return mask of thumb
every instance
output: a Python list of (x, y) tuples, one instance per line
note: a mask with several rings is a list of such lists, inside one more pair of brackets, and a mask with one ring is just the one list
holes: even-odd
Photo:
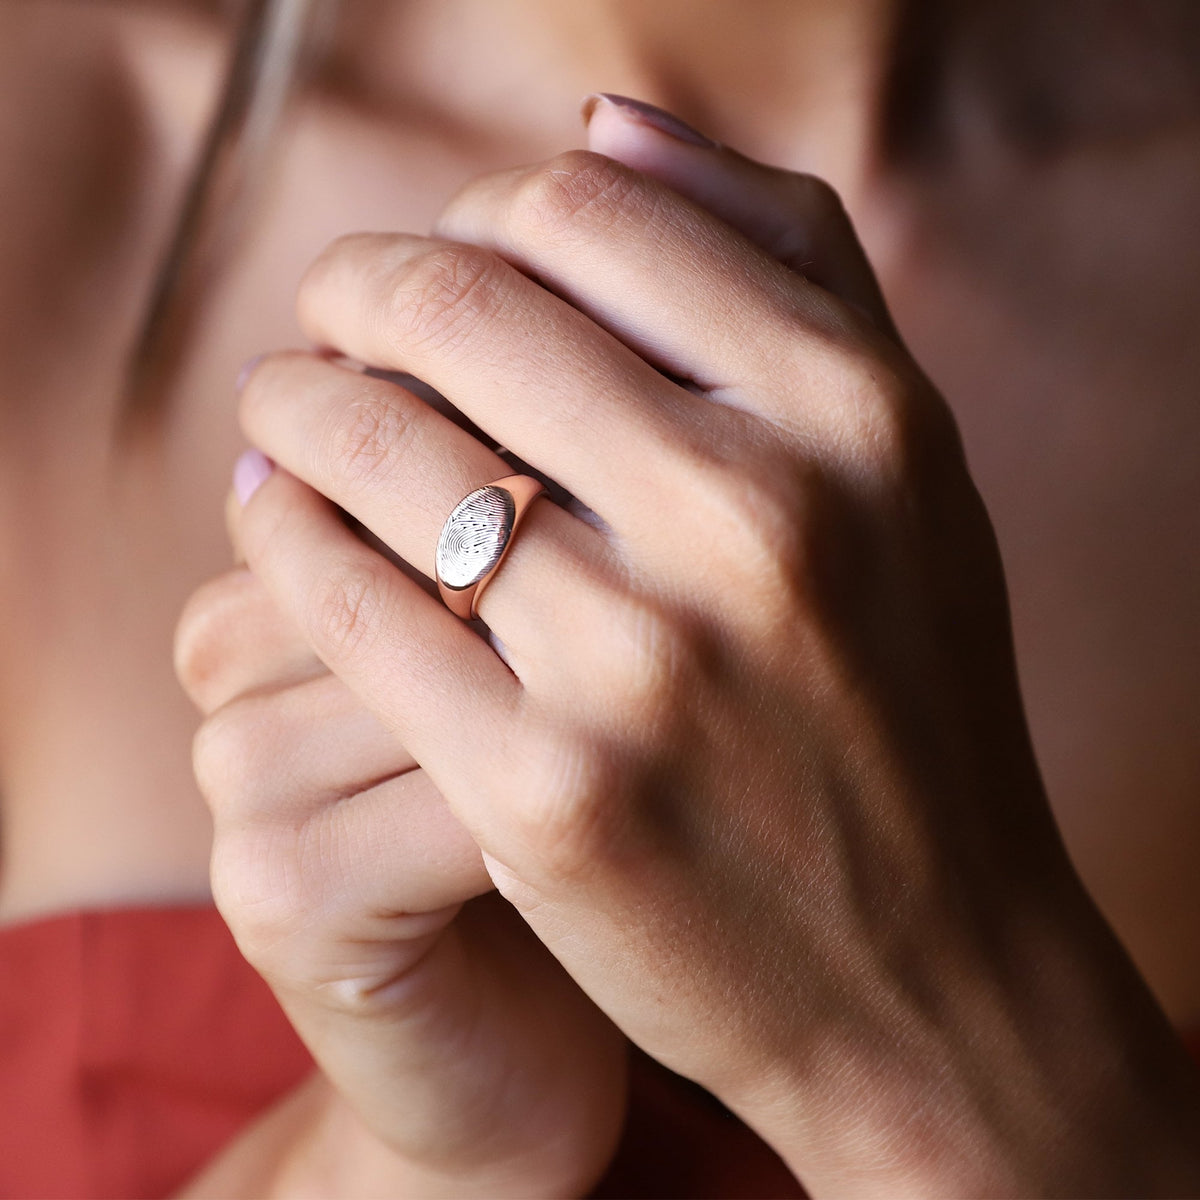
[(885, 333), (898, 337), (873, 271), (837, 193), (817, 177), (763, 165), (711, 140), (663, 110), (631, 98), (609, 94), (589, 95), (582, 108), (589, 148), (656, 179), (727, 222), (788, 267), (863, 312)]

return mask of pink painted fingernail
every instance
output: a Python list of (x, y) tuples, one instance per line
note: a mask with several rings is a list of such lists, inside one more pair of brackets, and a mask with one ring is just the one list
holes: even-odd
[(254, 371), (266, 356), (266, 354), (258, 354), (249, 359), (241, 366), (235, 381), (235, 392), (240, 394), (246, 385)]
[(584, 98), (581, 110), (585, 126), (589, 123), (598, 105), (603, 102), (613, 105), (627, 115), (667, 135), (685, 143), (709, 149), (717, 148), (720, 144), (705, 136), (669, 112), (640, 100), (620, 95), (607, 93), (595, 93)]
[(275, 465), (273, 461), (256, 448), (251, 448), (242, 453), (235, 465), (233, 475), (233, 485), (240, 504), (244, 507), (261, 485), (273, 472)]

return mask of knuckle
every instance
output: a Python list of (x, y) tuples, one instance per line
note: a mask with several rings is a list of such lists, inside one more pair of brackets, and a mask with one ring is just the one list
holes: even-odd
[[(534, 229), (543, 235), (578, 234), (579, 227), (584, 224), (608, 230), (629, 208), (646, 207), (649, 193), (634, 173), (605, 157), (585, 151), (571, 151), (560, 155), (533, 171), (515, 192), (512, 219), (516, 224)], [(639, 207), (638, 197), (646, 197)]]
[(877, 482), (902, 484), (914, 477), (932, 449), (945, 447), (947, 437), (956, 438), (953, 421), (931, 390), (918, 384), (878, 361), (855, 359), (850, 362), (845, 401), (838, 417), (847, 458), (861, 475)]
[(321, 657), (328, 655), (337, 659), (343, 659), (368, 652), (371, 640), (379, 626), (379, 620), (383, 606), (382, 583), (376, 571), (366, 562), (356, 559), (342, 562), (326, 573), (326, 577), (315, 585), (307, 611), (308, 636)]
[(845, 231), (848, 221), (839, 195), (829, 184), (814, 175), (795, 174), (788, 177), (784, 192), (789, 217), (780, 224), (764, 245), (771, 256), (800, 269), (813, 258), (815, 248)]
[(593, 734), (562, 727), (542, 733), (528, 748), (521, 769), (513, 776), (516, 787), (510, 806), (518, 856), (523, 864), (518, 875), (544, 884), (577, 882), (614, 856), (624, 838), (628, 807), (625, 773), (617, 756)]
[(188, 600), (176, 626), (173, 644), (173, 660), (176, 676), (191, 699), (201, 707), (212, 686), (220, 675), (226, 662), (225, 647), (228, 630), (230, 576), (223, 576), (203, 584)]
[(254, 364), (242, 386), (238, 400), (239, 417), (247, 430), (257, 428), (260, 417), (288, 404), (294, 395), (296, 369), (307, 365), (311, 357), (300, 350), (272, 352)]
[(294, 787), (286, 783), (289, 740), (287, 716), (281, 716), (272, 696), (243, 699), (218, 711), (202, 725), (194, 744), (195, 775), (214, 815), (214, 837), (211, 872), (214, 900), (249, 962), (276, 981), (302, 968), (306, 958), (305, 944), (318, 931), (313, 917), (322, 901), (320, 872), (312, 870), (302, 849), (308, 821), (296, 807)]
[(311, 906), (305, 896), (306, 886), (300, 862), (294, 851), (292, 830), (282, 828), (219, 830), (214, 845), (211, 868), (213, 899), (248, 961), (269, 978), (278, 979), (282, 973), (295, 970), (295, 938), (298, 930), (303, 930)]
[(727, 548), (722, 567), (746, 595), (775, 597), (790, 612), (809, 592), (815, 530), (812, 494), (819, 477), (813, 465), (788, 454), (759, 453), (750, 461), (709, 465), (704, 507), (697, 515), (712, 544)]
[(193, 767), (198, 786), (218, 821), (237, 821), (254, 812), (262, 812), (266, 783), (273, 776), (275, 748), (279, 737), (265, 697), (249, 696), (226, 705), (207, 717), (198, 729), (193, 742)]
[(279, 614), (259, 578), (241, 566), (202, 585), (189, 599), (176, 626), (173, 647), (173, 658), (176, 675), (187, 694), (203, 712), (211, 712), (247, 686), (247, 680), (254, 677), (251, 669), (262, 664), (252, 653), (261, 643), (260, 632), (267, 628), (280, 629)]
[(813, 506), (809, 496), (806, 503), (786, 506), (762, 487), (749, 489), (743, 497), (735, 518), (744, 550), (742, 568), (747, 585), (755, 599), (758, 614), (769, 618), (772, 624), (786, 629), (799, 615), (810, 612), (821, 560), (822, 531), (812, 516)]
[(342, 269), (345, 263), (354, 259), (358, 251), (365, 248), (373, 250), (388, 240), (387, 236), (358, 230), (338, 235), (328, 242), (309, 266), (301, 282), (301, 287), (318, 286), (326, 275)]
[(432, 351), (451, 349), (471, 336), (481, 320), (501, 305), (511, 289), (510, 268), (492, 253), (466, 243), (436, 243), (409, 259), (404, 265), (391, 274), (374, 308), (378, 334), (387, 343), (397, 342), (400, 350), (416, 346)]
[(790, 435), (805, 444), (811, 456), (848, 468), (857, 478), (884, 483), (909, 479), (919, 463), (926, 462), (930, 449), (944, 450), (957, 443), (957, 431), (948, 409), (925, 379), (905, 361), (844, 337), (828, 336), (817, 340), (798, 338), (785, 359), (799, 385), (797, 409), (804, 417), (780, 422)]
[(298, 318), (305, 328), (318, 329), (324, 326), (322, 315), (331, 298), (342, 292), (347, 284), (355, 285), (355, 270), (350, 266), (364, 256), (368, 262), (385, 263), (392, 261), (389, 248), (393, 240), (387, 236), (360, 232), (341, 235), (326, 245), (305, 271), (297, 288), (295, 305)]
[(298, 294), (302, 300), (320, 292), (324, 287), (342, 280), (346, 271), (355, 269), (351, 266), (364, 256), (373, 261), (386, 261), (389, 251), (395, 246), (396, 238), (392, 235), (357, 231), (342, 234), (329, 241), (307, 268), (299, 283)]
[(796, 206), (807, 217), (819, 223), (832, 219), (844, 218), (845, 212), (840, 196), (832, 186), (820, 177), (804, 173), (799, 173), (791, 177), (792, 188)]
[(415, 436), (416, 426), (411, 415), (377, 391), (367, 390), (353, 394), (331, 414), (329, 432), (325, 441), (328, 457), (352, 483), (362, 486), (393, 477)]
[(666, 724), (674, 722), (682, 710), (688, 707), (697, 667), (705, 658), (705, 648), (695, 626), (680, 614), (669, 612), (660, 605), (645, 599), (636, 599), (615, 607), (607, 643), (614, 651), (606, 657), (615, 676), (607, 681), (607, 690), (616, 692), (630, 727), (652, 736)]
[(902, 401), (898, 403), (883, 395), (876, 393), (864, 398), (857, 410), (853, 433), (855, 455), (859, 462), (871, 475), (888, 477), (907, 474), (913, 458), (918, 429), (911, 406)]

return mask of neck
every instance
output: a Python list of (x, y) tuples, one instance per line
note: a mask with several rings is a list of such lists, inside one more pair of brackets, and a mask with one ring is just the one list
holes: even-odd
[(495, 146), (499, 155), (521, 146), (525, 154), (551, 151), (578, 140), (577, 109), (583, 94), (601, 90), (630, 94), (667, 108), (710, 134), (756, 156), (822, 174), (846, 191), (856, 191), (873, 155), (875, 116), (890, 45), (894, 0), (757, 0), (751, 5), (718, 0), (462, 0), (357, 0), (343, 7), (341, 53), (370, 99), (423, 112), (452, 132)]

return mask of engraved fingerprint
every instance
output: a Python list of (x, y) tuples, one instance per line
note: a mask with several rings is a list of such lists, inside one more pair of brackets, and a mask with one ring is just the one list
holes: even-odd
[(511, 494), (503, 488), (488, 486), (471, 493), (452, 512), (443, 529), (436, 551), (436, 567), (440, 580), (450, 588), (463, 589), (479, 581), (496, 563), (502, 554), (513, 524), (515, 506)]

